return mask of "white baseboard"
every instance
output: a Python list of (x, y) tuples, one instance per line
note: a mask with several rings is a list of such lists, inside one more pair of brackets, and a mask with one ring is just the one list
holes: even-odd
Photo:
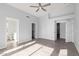
[(19, 44), (30, 41), (33, 39), (30, 39), (25, 41), (19, 42), (17, 43)]

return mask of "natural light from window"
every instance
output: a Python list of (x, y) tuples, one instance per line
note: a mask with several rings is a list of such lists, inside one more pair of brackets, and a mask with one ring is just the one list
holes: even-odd
[(67, 56), (67, 51), (68, 53), (67, 49), (60, 49), (59, 56)]

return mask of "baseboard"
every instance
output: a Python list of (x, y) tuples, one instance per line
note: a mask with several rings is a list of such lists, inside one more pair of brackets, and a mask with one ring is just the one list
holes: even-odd
[(39, 39), (44, 39), (46, 40), (57, 41), (55, 40), (43, 38), (36, 38)]
[(33, 40), (29, 40), (25, 42), (22, 42), (18, 43), (18, 46), (31, 42)]
[(3, 48), (0, 48), (0, 50), (5, 50), (6, 48), (7, 47)]

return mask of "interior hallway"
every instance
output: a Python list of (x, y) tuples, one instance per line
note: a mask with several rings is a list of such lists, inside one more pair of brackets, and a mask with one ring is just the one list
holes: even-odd
[(36, 39), (36, 40), (25, 43), (22, 44), (12, 49), (7, 48), (9, 49), (4, 49), (0, 50), (0, 55), (3, 56), (78, 56), (79, 55), (73, 43), (69, 42), (70, 43), (66, 43), (64, 39), (59, 40), (55, 41), (44, 39)]

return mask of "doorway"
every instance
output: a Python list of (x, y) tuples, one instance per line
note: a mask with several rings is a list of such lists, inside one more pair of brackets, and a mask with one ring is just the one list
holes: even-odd
[(36, 39), (35, 38), (35, 23), (32, 23), (32, 40)]
[(57, 40), (61, 39), (60, 38), (60, 23), (57, 23)]
[(64, 39), (65, 41), (66, 37), (66, 23), (64, 22), (57, 22), (56, 25), (56, 40), (59, 40)]
[(18, 43), (18, 38), (19, 40), (18, 36), (19, 38), (19, 23), (17, 19), (11, 18), (7, 18), (6, 23), (7, 26), (6, 27), (7, 32), (6, 30), (6, 36), (7, 38), (6, 39), (7, 49), (10, 49), (16, 47)]

